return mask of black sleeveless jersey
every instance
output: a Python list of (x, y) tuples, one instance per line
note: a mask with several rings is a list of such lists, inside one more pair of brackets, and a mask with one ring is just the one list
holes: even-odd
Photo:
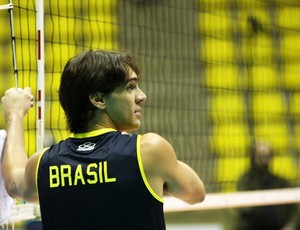
[(160, 230), (165, 229), (165, 224), (163, 212), (163, 200), (150, 187), (145, 176), (140, 154), (140, 135), (123, 134), (112, 129), (103, 129), (96, 131), (75, 135), (47, 149), (41, 156), (38, 164), (36, 176), (43, 226), (43, 230)]

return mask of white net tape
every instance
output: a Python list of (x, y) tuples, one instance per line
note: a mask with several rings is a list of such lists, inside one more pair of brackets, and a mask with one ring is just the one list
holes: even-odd
[(165, 212), (193, 211), (200, 210), (220, 209), (225, 208), (234, 208), (256, 206), (276, 205), (283, 204), (300, 203), (300, 188), (287, 188), (285, 189), (276, 189), (264, 190), (250, 191), (231, 193), (217, 193), (207, 194), (204, 202), (199, 204), (189, 205), (182, 201), (171, 197), (165, 197)]

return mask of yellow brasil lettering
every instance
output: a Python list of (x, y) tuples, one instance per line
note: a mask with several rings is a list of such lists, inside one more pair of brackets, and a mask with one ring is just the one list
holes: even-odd
[[(49, 168), (49, 184), (50, 188), (55, 188), (60, 186), (64, 187), (65, 186), (75, 186), (79, 184), (86, 185), (84, 184), (109, 183), (116, 182), (117, 179), (113, 177), (110, 178), (108, 174), (108, 165), (107, 161), (95, 163), (88, 164), (85, 173), (81, 164), (77, 165), (75, 172), (73, 177), (71, 171), (71, 165), (51, 166)], [(84, 174), (88, 175), (85, 179)]]

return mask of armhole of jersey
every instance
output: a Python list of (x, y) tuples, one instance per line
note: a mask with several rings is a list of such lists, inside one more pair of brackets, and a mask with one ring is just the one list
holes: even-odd
[(36, 188), (38, 193), (38, 172), (40, 164), (41, 159), (44, 154), (49, 147), (45, 148), (44, 148), (43, 152), (40, 154), (36, 167), (35, 178)]
[(145, 185), (153, 197), (162, 203), (163, 203), (163, 198), (157, 195), (153, 190), (147, 180), (144, 170), (141, 157), (140, 147), (140, 143), (141, 135), (137, 135), (137, 143), (136, 141), (137, 147), (137, 155), (138, 163), (141, 175)]

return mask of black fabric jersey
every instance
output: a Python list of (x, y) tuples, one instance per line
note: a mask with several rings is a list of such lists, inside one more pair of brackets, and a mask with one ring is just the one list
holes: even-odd
[(41, 155), (37, 169), (37, 182), (43, 226), (43, 230), (161, 230), (166, 228), (163, 214), (163, 201), (150, 187), (145, 177), (140, 155), (140, 136), (124, 134), (111, 129), (104, 129), (78, 135), (69, 138), (49, 148)]

